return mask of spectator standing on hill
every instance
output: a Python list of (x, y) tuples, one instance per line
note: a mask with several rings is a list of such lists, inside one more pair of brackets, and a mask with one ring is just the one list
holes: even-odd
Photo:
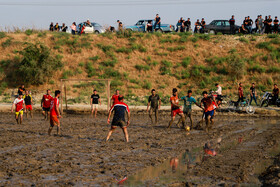
[(267, 32), (268, 34), (272, 33), (272, 22), (273, 22), (271, 17), (270, 14), (267, 20)]
[(255, 21), (255, 30), (257, 33), (258, 27), (258, 20), (260, 16), (258, 15)]
[(60, 27), (58, 23), (56, 23), (55, 27), (54, 25), (54, 30), (58, 32), (59, 30), (60, 32)]
[(205, 22), (204, 18), (202, 18), (201, 23), (201, 28), (200, 33), (204, 33), (205, 29), (206, 22)]
[(258, 19), (258, 28), (257, 32), (261, 34), (265, 33), (264, 32), (264, 21), (262, 17), (262, 15), (260, 15)]
[[(158, 94), (157, 95), (155, 89), (152, 89), (151, 93), (153, 94), (149, 96), (148, 101), (147, 108), (147, 112), (149, 112), (149, 116), (151, 120), (152, 124), (154, 124), (152, 116), (153, 113), (155, 113), (155, 125), (157, 125), (158, 121), (158, 111), (160, 108), (161, 104), (161, 100)], [(150, 106), (150, 111), (149, 109)]]
[(26, 119), (28, 116), (27, 110), (29, 110), (31, 118), (33, 118), (32, 109), (33, 111), (32, 106), (33, 102), (32, 97), (27, 89), (25, 92), (25, 95), (23, 97), (25, 103), (26, 109)]
[(229, 19), (230, 27), (230, 33), (234, 35), (235, 33), (235, 18), (233, 14), (230, 20)]
[(277, 84), (274, 84), (274, 87), (273, 92), (272, 90), (274, 104), (276, 104), (276, 102), (279, 97), (279, 87), (278, 89)]
[(186, 22), (185, 20), (184, 27), (185, 25), (186, 32), (190, 31), (191, 27), (191, 22), (189, 17)]
[(159, 14), (156, 14), (156, 16), (154, 20), (155, 22), (154, 26), (154, 30), (157, 30), (157, 26), (159, 30), (161, 27), (161, 17), (160, 19)]
[(54, 26), (52, 21), (49, 27), (49, 31), (54, 31)]
[(61, 29), (62, 32), (66, 32), (68, 28), (65, 24), (66, 23), (63, 23)]
[(252, 83), (252, 87), (250, 89), (250, 103), (249, 104), (251, 105), (253, 98), (257, 106), (257, 99), (256, 98), (257, 94), (255, 86), (255, 83)]
[(268, 31), (268, 18), (269, 17), (265, 16), (264, 25), (264, 33), (268, 34), (267, 33)]
[(71, 28), (71, 32), (74, 36), (75, 35), (77, 30), (76, 24), (77, 23), (73, 22), (70, 28)]
[(274, 33), (278, 33), (279, 25), (279, 21), (277, 17), (278, 16), (275, 16), (274, 23)]
[(92, 96), (91, 94), (91, 99), (90, 104), (91, 102), (91, 110), (92, 108), (91, 112), (92, 116), (94, 112), (94, 116), (96, 119), (97, 114), (98, 106), (101, 105), (101, 100), (99, 94), (97, 94), (97, 90), (94, 89)]
[(253, 22), (251, 18), (250, 17), (249, 15), (247, 18), (248, 26), (249, 35), (250, 34), (252, 34), (252, 28)]
[(244, 21), (243, 22), (245, 28), (249, 33), (248, 24), (248, 17), (245, 17)]

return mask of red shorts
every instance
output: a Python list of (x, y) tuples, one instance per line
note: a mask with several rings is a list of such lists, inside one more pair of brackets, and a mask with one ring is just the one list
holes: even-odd
[(178, 114), (180, 114), (184, 112), (180, 109), (175, 109), (177, 110), (172, 110), (171, 113), (172, 118), (173, 117), (177, 115)]
[(59, 121), (57, 115), (50, 115), (50, 124), (52, 128), (54, 125), (58, 125), (59, 123)]
[(32, 110), (32, 105), (26, 105), (26, 110)]

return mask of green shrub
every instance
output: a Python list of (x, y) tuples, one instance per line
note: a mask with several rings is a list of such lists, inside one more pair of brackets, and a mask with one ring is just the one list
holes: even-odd
[(269, 76), (267, 79), (267, 85), (273, 85), (273, 81)]
[(191, 40), (194, 44), (195, 43), (198, 41), (198, 38), (196, 37), (192, 37)]
[(117, 63), (118, 62), (117, 59), (112, 59), (114, 60), (106, 60), (102, 62), (101, 61), (101, 65), (108, 67), (111, 66), (109, 67), (114, 67)]
[(95, 62), (99, 59), (101, 58), (97, 55), (96, 56), (90, 57), (89, 56), (89, 60), (93, 61), (94, 62)]
[(186, 79), (190, 77), (190, 74), (188, 70), (182, 70), (181, 74), (181, 78), (184, 79)]
[(117, 49), (116, 48), (116, 52), (120, 53), (124, 53), (128, 54), (132, 52), (132, 49), (130, 48), (122, 47)]
[(139, 84), (140, 83), (139, 80), (135, 79), (130, 79), (130, 82), (135, 84)]
[(40, 37), (45, 37), (47, 33), (43, 31), (44, 32), (39, 32), (37, 36)]
[(185, 68), (189, 67), (188, 66), (191, 62), (191, 57), (185, 57), (182, 61), (182, 66)]
[(21, 51), (19, 51), (20, 57), (16, 57), (12, 60), (10, 62), (5, 68), (7, 73), (7, 78), (14, 84), (24, 83), (27, 85), (39, 85), (44, 83), (54, 76), (57, 76), (56, 71), (63, 67), (61, 60), (62, 56), (57, 55), (56, 57), (52, 56), (49, 48), (41, 44), (29, 44)]
[(5, 90), (8, 86), (7, 82), (1, 82), (0, 87), (0, 95), (2, 95)]
[(110, 51), (115, 50), (115, 47), (111, 45), (105, 45), (100, 43), (95, 45), (105, 53)]
[(12, 43), (12, 39), (8, 38), (6, 41), (1, 44), (3, 48), (9, 47)]
[(121, 86), (125, 85), (124, 84), (121, 80), (112, 80), (111, 85), (113, 88)]
[(50, 84), (52, 85), (56, 83), (55, 82), (54, 80), (50, 80), (49, 83)]
[(269, 70), (268, 68), (266, 72), (269, 73), (280, 73), (280, 68), (273, 66), (271, 66), (270, 68), (269, 66)]
[(229, 49), (229, 53), (231, 53), (232, 54), (237, 52), (238, 51), (234, 48), (233, 47), (230, 51)]
[(243, 77), (245, 73), (245, 68), (243, 59), (241, 59), (238, 55), (234, 54), (230, 55), (227, 59), (229, 74), (232, 79), (238, 78), (239, 79)]
[(166, 60), (162, 60), (161, 62), (163, 66), (168, 67), (168, 68), (172, 67), (172, 63), (171, 62)]
[(185, 46), (178, 46), (174, 47), (168, 47), (167, 50), (171, 52), (182, 50), (186, 49), (185, 48)]
[(96, 72), (95, 68), (94, 68), (92, 63), (88, 62), (86, 65), (86, 70), (89, 78), (90, 77), (91, 77), (95, 75), (96, 73)]
[(206, 88), (206, 83), (202, 80), (200, 83), (200, 88), (202, 89)]
[(26, 35), (30, 36), (33, 32), (33, 30), (29, 29), (28, 28), (25, 32)]
[(280, 44), (280, 39), (279, 38), (275, 38), (270, 41), (272, 44)]
[(67, 71), (63, 71), (62, 76), (61, 78), (64, 79), (68, 79), (69, 76), (73, 76), (73, 74), (74, 76), (73, 71), (69, 70), (65, 70)]
[(118, 71), (111, 68), (106, 68), (103, 75), (101, 76), (104, 78), (113, 78), (111, 77), (116, 78), (121, 78), (121, 73)]
[(150, 90), (152, 86), (151, 84), (152, 83), (146, 80), (144, 80), (144, 82), (142, 86), (143, 90), (144, 89)]
[(248, 68), (249, 73), (250, 72), (254, 72), (263, 73), (267, 70), (265, 68), (257, 64), (258, 65), (255, 65), (251, 67)]
[(4, 32), (0, 32), (0, 39), (5, 38), (6, 37), (6, 33)]
[(249, 40), (248, 39), (244, 37), (240, 37), (239, 40), (240, 41), (245, 43), (249, 43)]
[(81, 62), (77, 65), (80, 67), (84, 67), (84, 62)]
[(143, 71), (141, 70), (146, 71), (150, 70), (150, 66), (146, 65), (137, 64), (136, 66), (135, 64), (135, 68), (140, 71)]
[(210, 35), (208, 34), (197, 34), (196, 36), (200, 39), (206, 40), (206, 41), (210, 40)]
[(224, 65), (222, 68), (218, 68), (217, 73), (217, 74), (228, 75), (229, 72), (228, 71)]
[(270, 38), (278, 38), (279, 37), (278, 34), (268, 34), (267, 37)]
[(274, 49), (273, 46), (271, 46), (269, 42), (263, 42), (259, 43), (255, 46), (260, 49), (265, 49), (269, 51), (272, 51)]

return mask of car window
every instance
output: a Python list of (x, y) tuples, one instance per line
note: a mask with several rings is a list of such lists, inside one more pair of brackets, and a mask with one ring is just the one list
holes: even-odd
[(229, 21), (225, 21), (225, 26), (230, 26), (230, 25)]
[(92, 23), (92, 25), (97, 27), (101, 27), (101, 25), (97, 23)]
[(222, 21), (217, 21), (216, 24), (216, 26), (222, 26)]
[(135, 24), (138, 25), (143, 25), (144, 21), (142, 20), (140, 21), (139, 21)]

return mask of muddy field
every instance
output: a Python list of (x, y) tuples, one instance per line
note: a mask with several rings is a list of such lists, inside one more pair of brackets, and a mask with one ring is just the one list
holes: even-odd
[[(128, 180), (122, 184), (129, 186), (150, 186), (155, 184), (176, 186), (195, 185), (201, 186), (230, 185), (238, 184), (247, 185), (260, 185), (268, 180), (278, 183), (280, 174), (276, 172), (269, 175), (269, 166), (274, 165), (280, 150), (280, 120), (273, 118), (265, 118), (229, 116), (217, 115), (214, 128), (207, 134), (204, 130), (195, 130), (188, 133), (174, 126), (169, 130), (165, 130), (169, 120), (169, 115), (161, 115), (159, 125), (152, 127), (147, 115), (133, 115), (129, 130), (130, 142), (125, 144), (123, 134), (119, 128), (113, 135), (108, 143), (104, 141), (110, 126), (106, 124), (107, 118), (103, 115), (96, 119), (91, 118), (87, 115), (65, 115), (61, 121), (62, 125), (62, 136), (47, 136), (49, 122), (42, 120), (42, 115), (36, 114), (34, 119), (25, 119), (23, 125), (17, 125), (12, 114), (1, 113), (0, 118), (0, 186), (14, 186), (18, 185), (29, 186), (102, 186), (117, 185), (117, 181), (128, 175)], [(215, 156), (206, 155), (202, 148), (209, 141), (217, 153)], [(179, 159), (178, 166), (172, 169), (169, 161), (173, 158)], [(195, 116), (195, 122), (199, 122), (200, 116)]]

